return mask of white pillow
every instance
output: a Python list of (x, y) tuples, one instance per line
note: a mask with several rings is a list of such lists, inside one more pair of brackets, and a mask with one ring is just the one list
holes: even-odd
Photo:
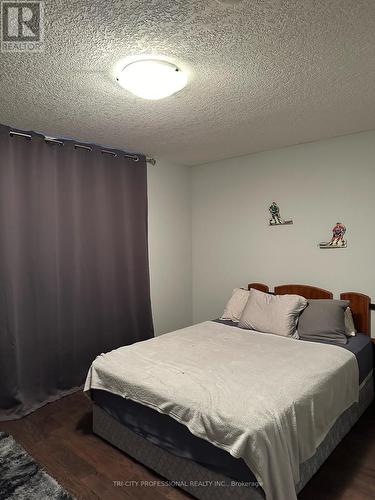
[(307, 300), (301, 296), (297, 295), (273, 295), (261, 292), (251, 288), (247, 303), (239, 322), (240, 327), (266, 333), (271, 333), (283, 336), (299, 338), (296, 330), (299, 314), (307, 305)]
[(228, 302), (226, 306), (223, 314), (219, 319), (226, 320), (230, 320), (234, 322), (238, 322), (242, 314), (248, 299), (249, 295), (249, 291), (247, 290), (237, 288), (233, 290), (232, 295)]
[(357, 332), (355, 328), (354, 322), (352, 314), (350, 307), (345, 308), (345, 332), (346, 336), (350, 337), (351, 336), (355, 336)]

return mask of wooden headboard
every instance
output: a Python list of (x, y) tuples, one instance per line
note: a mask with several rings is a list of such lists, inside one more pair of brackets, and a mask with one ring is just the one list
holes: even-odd
[(333, 293), (324, 289), (318, 288), (313, 286), (305, 285), (301, 285), (291, 284), (289, 285), (284, 285), (276, 286), (274, 290), (276, 294), (280, 295), (289, 294), (295, 294), (300, 295), (308, 299), (333, 299)]
[[(370, 297), (361, 293), (353, 292), (345, 292), (340, 294), (340, 299), (349, 301), (353, 316), (355, 327), (360, 332), (371, 336), (371, 318), (370, 307), (371, 301)], [(327, 290), (312, 286), (295, 284), (274, 286), (274, 293), (279, 295), (290, 294), (295, 294), (300, 295), (308, 299), (333, 299), (333, 293)], [(269, 286), (259, 283), (249, 283), (248, 289), (253, 288), (265, 292), (269, 292)]]

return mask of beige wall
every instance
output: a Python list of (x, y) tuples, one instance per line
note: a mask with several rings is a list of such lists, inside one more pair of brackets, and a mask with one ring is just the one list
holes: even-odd
[[(369, 294), (375, 303), (375, 131), (363, 133), (256, 154), (208, 164), (192, 168), (193, 313), (194, 323), (219, 316), (233, 288), (245, 285), (250, 281), (261, 281), (271, 286), (284, 283), (306, 283), (330, 289), (336, 294), (340, 291), (359, 291)], [(343, 250), (320, 250), (316, 244), (329, 238), (331, 228), (339, 220), (347, 226), (348, 249)], [(292, 226), (268, 227), (268, 206), (274, 200), (279, 203), (282, 217), (294, 219)], [(375, 331), (375, 318), (373, 314), (373, 336)]]
[(170, 164), (158, 159), (157, 165), (148, 167), (149, 230), (149, 241), (151, 296), (155, 331), (156, 335), (181, 328), (190, 324), (192, 320), (192, 271), (191, 230), (191, 168)]

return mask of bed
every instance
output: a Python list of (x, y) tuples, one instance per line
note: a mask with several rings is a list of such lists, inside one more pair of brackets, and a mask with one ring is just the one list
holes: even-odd
[[(227, 422), (223, 413), (230, 411), (223, 405), (218, 425), (215, 420), (216, 429), (212, 429), (212, 422), (205, 420), (202, 427), (184, 419), (189, 409), (188, 402), (180, 415), (173, 405), (173, 398), (182, 398), (178, 391), (179, 381), (173, 389), (176, 393), (163, 401), (153, 402), (146, 390), (154, 383), (151, 379), (147, 382), (130, 372), (121, 376), (128, 379), (126, 391), (114, 373), (109, 362), (96, 367), (99, 376), (96, 380), (91, 367), (85, 387), (94, 402), (93, 413), (93, 429), (95, 433), (184, 490), (201, 499), (290, 499), (297, 495), (373, 400), (372, 353), (370, 334), (370, 298), (364, 294), (348, 292), (341, 294), (340, 298), (349, 301), (358, 334), (344, 346), (313, 345), (303, 341), (278, 340), (253, 332), (249, 349), (253, 350), (259, 344), (261, 349), (269, 348), (264, 343), (271, 342), (279, 355), (269, 360), (280, 367), (289, 354), (291, 346), (298, 352), (308, 350), (316, 365), (322, 352), (327, 360), (331, 355), (332, 364), (342, 358), (323, 392), (337, 410), (326, 423), (327, 432), (320, 432), (322, 422), (301, 434), (317, 436), (314, 442), (312, 438), (295, 445), (293, 431), (287, 444), (290, 449), (298, 449), (297, 471), (289, 481), (293, 486), (293, 492), (284, 487), (286, 470), (281, 468), (278, 476), (273, 474), (272, 465), (264, 483), (256, 462), (243, 449), (251, 443), (251, 436), (241, 439), (237, 436), (227, 443)], [(173, 349), (178, 339), (185, 339), (186, 357), (197, 336), (207, 337), (207, 351), (201, 345), (202, 355), (199, 362), (215, 375), (215, 386), (222, 381), (218, 375), (224, 360), (229, 360), (224, 372), (229, 381), (223, 383), (218, 393), (225, 393), (231, 386), (231, 393), (224, 398), (229, 401), (234, 393), (230, 357), (223, 357), (222, 352), (241, 357), (241, 353), (233, 350), (233, 339), (246, 344), (249, 336), (231, 322), (217, 320), (192, 327), (187, 333), (183, 330), (152, 340), (165, 354), (162, 380), (181, 380), (180, 386), (185, 388), (186, 374), (178, 372), (178, 364), (166, 363), (169, 349)], [(305, 285), (280, 285), (273, 290), (276, 295), (296, 294), (309, 299), (333, 299), (333, 294), (327, 290)], [(258, 400), (257, 405), (262, 403), (262, 387), (247, 393), (246, 383), (231, 402), (234, 406), (237, 400)], [(353, 388), (353, 394), (344, 391), (340, 403), (331, 399), (342, 385)], [(218, 348), (214, 358), (219, 360), (217, 367), (206, 361), (205, 353)], [(157, 364), (149, 356), (156, 356), (142, 349), (140, 363)], [(268, 292), (268, 286), (252, 282), (247, 288)], [(317, 408), (322, 407), (313, 390), (304, 403), (313, 401)], [(279, 392), (287, 389), (282, 386), (277, 390), (268, 392), (267, 397), (276, 401)], [(279, 461), (284, 451), (275, 449), (268, 457)], [(221, 442), (214, 441), (221, 424), (224, 429)], [(343, 377), (350, 371), (346, 365), (351, 366), (351, 378), (346, 384)], [(283, 446), (276, 436), (272, 446)], [(299, 421), (307, 422), (310, 409), (302, 420), (302, 412)], [(213, 391), (208, 396), (209, 403), (217, 394)], [(289, 420), (282, 423), (289, 434)], [(213, 400), (212, 409), (223, 404)], [(275, 384), (270, 373), (268, 377), (270, 385)], [(277, 485), (272, 490), (269, 486), (270, 481)], [(307, 411), (303, 404), (297, 411)], [(173, 384), (160, 383), (169, 389)], [(356, 384), (357, 396), (353, 395)], [(313, 376), (319, 377), (319, 370)], [(357, 378), (355, 384), (349, 381)], [(323, 366), (322, 371), (329, 369)]]

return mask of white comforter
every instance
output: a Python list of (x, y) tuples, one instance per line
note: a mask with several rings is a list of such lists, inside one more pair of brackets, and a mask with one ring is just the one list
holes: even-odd
[(244, 330), (209, 321), (98, 356), (90, 368), (84, 389), (102, 389), (146, 405), (172, 417), (188, 427), (192, 433), (231, 453), (235, 457), (242, 458), (253, 472), (265, 492), (267, 500), (291, 500), (296, 498), (295, 485), (299, 479), (299, 464), (311, 457), (340, 414), (359, 399), (358, 366), (354, 355), (341, 347), (307, 342)]

